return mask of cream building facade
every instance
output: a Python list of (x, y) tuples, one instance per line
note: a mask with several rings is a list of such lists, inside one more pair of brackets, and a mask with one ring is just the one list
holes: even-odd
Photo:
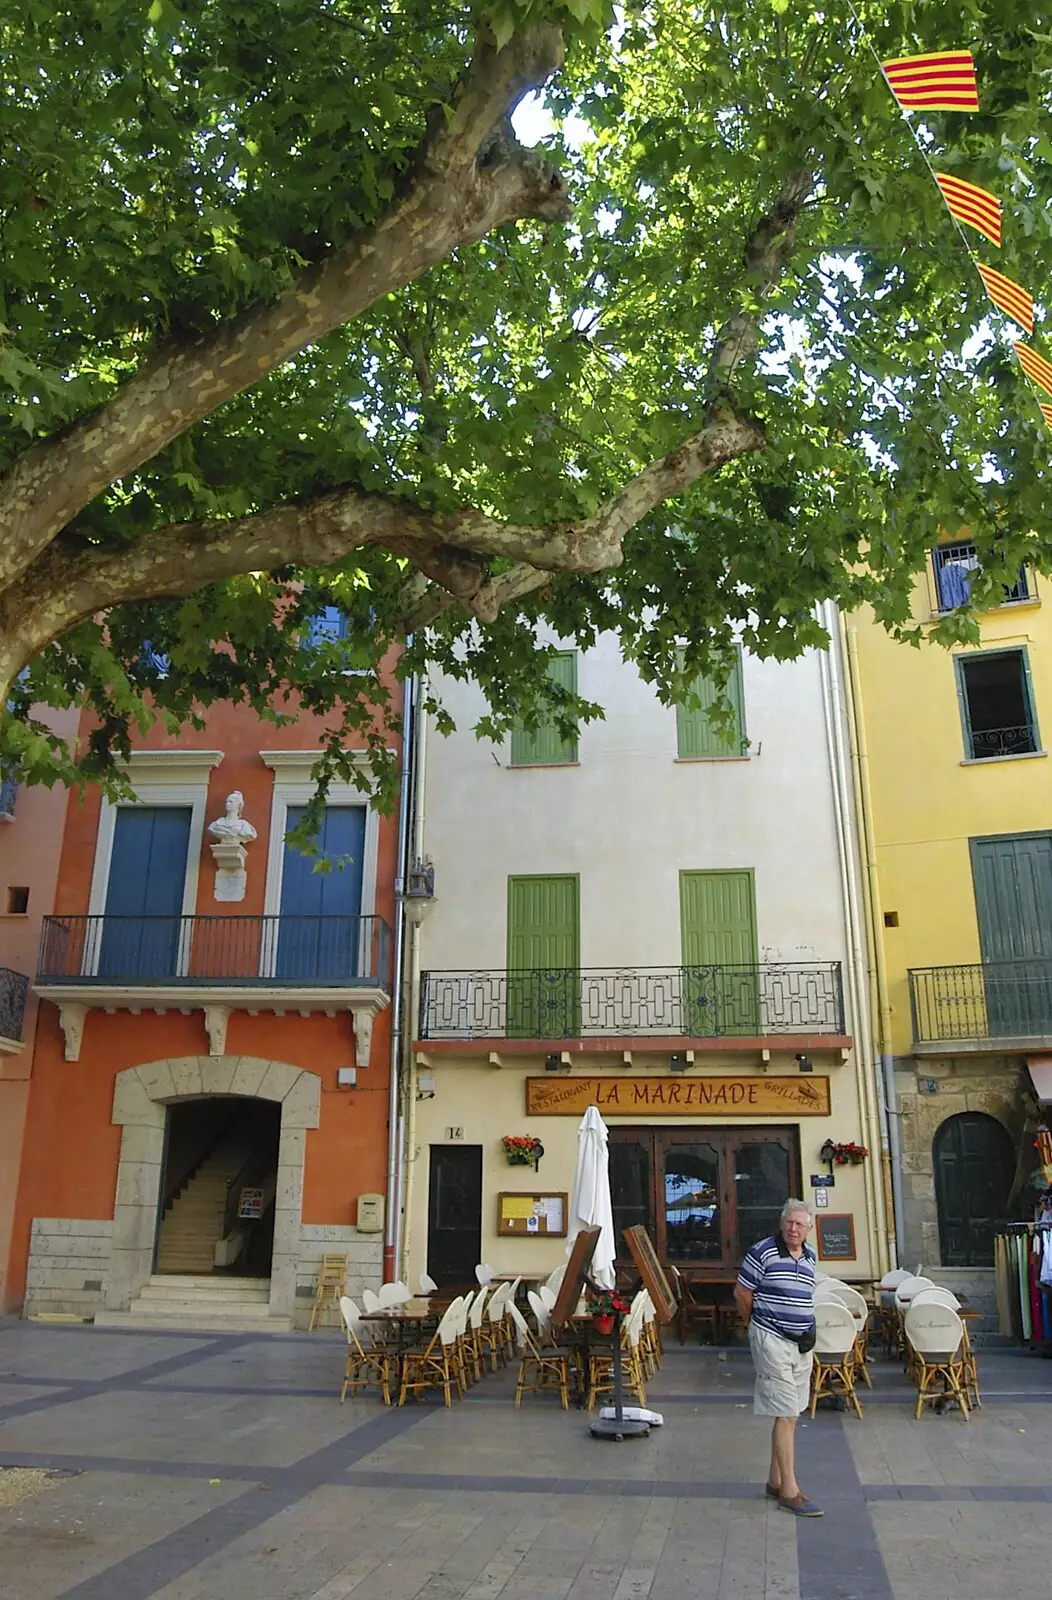
[[(587, 1104), (598, 1103), (609, 1127), (616, 1228), (644, 1223), (661, 1256), (726, 1301), (743, 1249), (770, 1230), (787, 1194), (820, 1195), (826, 1269), (853, 1280), (879, 1274), (888, 1262), (880, 1110), (871, 1054), (858, 862), (837, 619), (829, 617), (835, 648), (785, 664), (742, 657), (728, 687), (741, 736), (727, 735), (705, 713), (665, 708), (607, 635), (586, 653), (560, 650), (552, 669), (605, 709), (605, 720), (583, 727), (575, 744), (548, 729), (494, 746), (473, 734), (484, 704), (471, 687), (446, 681), (434, 685), (459, 730), (448, 738), (428, 736), (420, 845), (435, 870), (436, 905), (418, 932), (413, 968), (416, 1030), (406, 1120), (404, 1273), (462, 1281), (481, 1258), (499, 1273), (545, 1273), (564, 1259), (565, 1198), (572, 1187), (578, 1124)], [(536, 1164), (511, 1164), (504, 1139), (539, 1140), (544, 1152)], [(830, 1147), (851, 1144), (870, 1151), (859, 1163), (835, 1164)]]

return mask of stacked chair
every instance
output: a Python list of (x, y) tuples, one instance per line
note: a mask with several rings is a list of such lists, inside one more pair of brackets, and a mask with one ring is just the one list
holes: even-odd
[(908, 1359), (908, 1368), (917, 1386), (918, 1395), (915, 1416), (919, 1419), (925, 1404), (957, 1403), (966, 1420), (970, 1411), (969, 1399), (971, 1381), (965, 1349), (966, 1336), (964, 1324), (955, 1310), (940, 1299), (919, 1296), (904, 1314), (904, 1328)]
[(844, 1305), (852, 1316), (856, 1330), (855, 1355), (856, 1373), (868, 1387), (872, 1389), (872, 1380), (868, 1370), (869, 1348), (869, 1308), (864, 1297), (851, 1286), (833, 1278), (827, 1278), (816, 1292), (816, 1304), (819, 1299), (834, 1300)]
[(857, 1350), (858, 1332), (855, 1317), (847, 1306), (833, 1291), (824, 1293), (816, 1292), (815, 1303), (816, 1337), (811, 1382), (810, 1413), (814, 1418), (819, 1400), (824, 1396), (834, 1396), (842, 1399), (852, 1406), (858, 1416), (863, 1416), (855, 1385), (855, 1378), (859, 1363)]

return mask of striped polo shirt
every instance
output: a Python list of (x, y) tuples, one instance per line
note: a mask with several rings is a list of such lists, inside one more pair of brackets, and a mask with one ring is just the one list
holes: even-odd
[(814, 1325), (814, 1296), (816, 1273), (816, 1256), (805, 1243), (800, 1260), (794, 1259), (781, 1237), (777, 1235), (763, 1240), (751, 1247), (744, 1258), (737, 1281), (744, 1288), (753, 1292), (752, 1319), (758, 1325), (789, 1339), (808, 1332)]

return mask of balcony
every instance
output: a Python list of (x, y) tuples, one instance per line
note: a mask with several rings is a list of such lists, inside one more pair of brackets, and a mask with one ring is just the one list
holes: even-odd
[(167, 1012), (202, 1009), (212, 1055), (223, 1055), (230, 1011), (352, 1014), (359, 1066), (368, 1065), (373, 1016), (390, 1002), (391, 931), (378, 916), (217, 916), (133, 917), (93, 915), (45, 917), (35, 986), (38, 993), (59, 1006), (68, 1060), (78, 1060), (84, 1020), (89, 1009)]
[(817, 965), (787, 964), (653, 968), (555, 969), (520, 971), (428, 971), (422, 974), (419, 1039), (431, 1041), (493, 1038), (555, 1040), (586, 1038), (762, 1039), (771, 1036), (801, 1039), (820, 1036), (841, 1041), (845, 1032), (841, 965), (835, 962)]
[(1052, 1045), (1052, 957), (1005, 962), (943, 966), (909, 970), (910, 1001), (915, 1046), (919, 1053), (941, 1053), (948, 1044), (961, 1051), (978, 1052), (995, 1048), (1045, 1048)]
[(29, 980), (25, 975), (4, 967), (0, 967), (0, 1055), (20, 1053), (23, 1047), (22, 1037), (23, 1023), (28, 993)]

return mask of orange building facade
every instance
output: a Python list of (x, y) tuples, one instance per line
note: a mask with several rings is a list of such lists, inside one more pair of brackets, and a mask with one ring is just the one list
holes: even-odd
[(332, 787), (320, 843), (335, 867), (322, 873), (284, 838), (309, 798), (324, 725), (308, 716), (280, 729), (261, 722), (247, 708), (218, 706), (202, 728), (171, 738), (155, 728), (127, 763), (137, 802), (112, 804), (97, 792), (67, 798), (52, 913), (44, 918), (31, 981), (38, 1009), (19, 1059), (27, 1101), (4, 1289), (5, 1310), (94, 1317), (97, 1323), (170, 1322), (302, 1326), (310, 1312), (319, 1262), (328, 1251), (348, 1255), (348, 1293), (383, 1281), (399, 841), (399, 820), (379, 815), (354, 785)]

